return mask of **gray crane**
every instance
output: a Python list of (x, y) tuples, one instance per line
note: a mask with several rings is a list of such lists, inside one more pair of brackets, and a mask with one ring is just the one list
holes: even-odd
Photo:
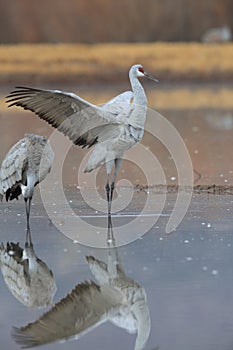
[(118, 255), (117, 249), (114, 244), (114, 239), (111, 221), (110, 215), (108, 218), (108, 256), (107, 263), (92, 256), (87, 256), (86, 258), (92, 273), (98, 282), (86, 281), (77, 285), (68, 295), (57, 303), (46, 313), (37, 320), (23, 327), (18, 328), (14, 328), (12, 333), (14, 340), (24, 348), (31, 347), (64, 340), (78, 339), (103, 323), (108, 321), (117, 326), (126, 330), (130, 333), (137, 333), (134, 350), (143, 350), (147, 342), (151, 328), (150, 314), (147, 302), (147, 298), (145, 290), (141, 285), (127, 276)]
[(42, 136), (33, 134), (25, 134), (24, 138), (20, 140), (12, 147), (4, 158), (1, 165), (0, 172), (0, 199), (2, 200), (5, 195), (7, 201), (9, 200), (18, 199), (18, 196), (22, 194), (25, 202), (27, 219), (27, 231), (30, 231), (29, 223), (30, 209), (35, 186), (45, 178), (50, 171), (54, 157), (54, 153), (46, 138)]
[(39, 308), (51, 305), (52, 301), (57, 289), (53, 273), (48, 267), (45, 262), (40, 259), (36, 254), (32, 243), (30, 230), (26, 237), (24, 248), (20, 247), (19, 243), (7, 242), (6, 247), (2, 242), (0, 245), (0, 268), (5, 282), (8, 288), (16, 299), (26, 306), (32, 308)]
[[(116, 178), (123, 159), (124, 152), (129, 149), (142, 139), (144, 131), (144, 125), (146, 116), (147, 100), (144, 90), (139, 80), (140, 77), (145, 77), (157, 82), (157, 80), (144, 71), (142, 65), (138, 64), (132, 66), (129, 71), (129, 77), (132, 89), (117, 96), (104, 105), (97, 106), (72, 93), (63, 92), (58, 90), (45, 90), (26, 87), (18, 87), (7, 96), (7, 100), (9, 107), (14, 106), (19, 106), (36, 113), (39, 117), (47, 122), (67, 136), (76, 145), (88, 148), (96, 145), (94, 150), (91, 155), (84, 171), (89, 172), (103, 164), (106, 166), (107, 178), (106, 189), (108, 205), (108, 213), (110, 216), (111, 210), (111, 205)], [(109, 184), (111, 171), (115, 165), (113, 179), (111, 185)]]

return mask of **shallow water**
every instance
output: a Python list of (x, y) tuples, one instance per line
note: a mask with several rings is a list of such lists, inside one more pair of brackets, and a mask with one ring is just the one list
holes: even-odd
[[(112, 216), (113, 229), (116, 241), (120, 246), (117, 251), (126, 275), (141, 285), (145, 289), (151, 322), (151, 329), (145, 349), (186, 350), (204, 349), (208, 350), (231, 349), (233, 345), (233, 298), (233, 234), (232, 227), (233, 195), (194, 194), (187, 212), (181, 202), (174, 212), (177, 217), (185, 215), (183, 220), (172, 234), (166, 234), (167, 223), (173, 213), (177, 194), (158, 194), (145, 186), (143, 191), (133, 191), (131, 187), (136, 185), (173, 184), (179, 183), (176, 165), (166, 146), (147, 131), (142, 143), (145, 150), (151, 151), (155, 157), (155, 164), (149, 163), (147, 170), (154, 175), (153, 182), (148, 182), (148, 174), (131, 160), (125, 161), (117, 179), (125, 179), (117, 187), (118, 196), (123, 202), (114, 202), (113, 209), (118, 208), (118, 212)], [(98, 242), (101, 236), (106, 242), (107, 234), (107, 218), (104, 212), (106, 208), (104, 188), (105, 182), (105, 174), (103, 168), (98, 172), (94, 187), (92, 180), (79, 174), (79, 165), (87, 152), (70, 145), (68, 155), (59, 164), (63, 164), (61, 178), (65, 189), (64, 195), (72, 212), (55, 195), (60, 182), (50, 174), (55, 192), (47, 184), (47, 197), (43, 197), (43, 203), (38, 188), (34, 195), (31, 216), (31, 232), (35, 253), (53, 272), (57, 287), (53, 304), (65, 297), (76, 285), (88, 280), (98, 282), (91, 272), (85, 257), (91, 255), (103, 262), (108, 262), (109, 251), (78, 243), (86, 243), (85, 239), (90, 236), (92, 242)], [(168, 109), (161, 111), (179, 133), (187, 146), (195, 170), (194, 177), (196, 184), (233, 186), (232, 142), (233, 128), (232, 111), (226, 109), (174, 110)], [(11, 336), (12, 326), (21, 327), (36, 320), (53, 306), (40, 309), (29, 309), (14, 297), (5, 284), (2, 274), (0, 274), (0, 321), (1, 347), (13, 350), (20, 348)], [(42, 349), (134, 349), (136, 334), (131, 334), (109, 322), (105, 322), (77, 340), (44, 345)], [(49, 136), (53, 129), (31, 113), (12, 109), (0, 113), (1, 136), (0, 143), (0, 159), (4, 156), (11, 146), (27, 131)], [(0, 224), (1, 240), (5, 245), (7, 241), (19, 242), (23, 248), (25, 237), (25, 215), (23, 199), (18, 201), (0, 204)], [(55, 149), (56, 155), (62, 154), (68, 145), (64, 138), (60, 137)], [(69, 230), (72, 225), (72, 239), (67, 238), (62, 232)], [(76, 215), (80, 217), (79, 224), (74, 223), (73, 219)], [(99, 192), (93, 191), (96, 185)], [(125, 232), (120, 230), (126, 226)], [(141, 214), (146, 205), (146, 211)]]
[[(132, 243), (118, 248), (118, 254), (121, 259), (127, 276), (138, 282), (146, 291), (151, 320), (151, 332), (145, 349), (154, 349), (157, 345), (161, 349), (228, 349), (232, 347), (233, 341), (232, 331), (233, 323), (232, 311), (233, 307), (232, 295), (233, 291), (233, 273), (232, 196), (212, 196), (195, 195), (192, 200), (191, 205), (184, 219), (175, 232), (169, 235), (164, 233), (164, 229), (174, 203), (176, 195), (168, 195), (165, 208), (162, 215), (157, 222), (144, 237)], [(108, 256), (107, 249), (88, 248), (72, 241), (61, 234), (49, 221), (40, 203), (40, 199), (36, 195), (32, 209), (31, 230), (34, 247), (37, 256), (45, 262), (54, 273), (57, 287), (54, 302), (58, 302), (62, 298), (78, 284), (87, 280), (97, 281), (92, 275), (84, 256), (91, 255), (100, 260), (107, 262)], [(129, 334), (124, 330), (106, 322), (79, 339), (64, 343), (44, 345), (45, 349), (94, 349), (97, 345), (103, 349), (134, 349), (135, 335)], [(40, 310), (30, 310), (14, 298), (7, 288), (1, 275), (0, 280), (1, 308), (0, 319), (2, 348), (19, 349), (11, 337), (12, 326), (21, 327), (36, 320), (48, 308)], [(23, 244), (25, 232), (25, 219), (23, 202), (4, 204), (0, 212), (1, 218), (0, 224), (1, 240), (5, 243), (9, 240)], [(73, 205), (85, 212), (81, 202), (77, 201)], [(119, 218), (112, 216), (113, 226), (117, 226)], [(141, 192), (135, 200), (135, 208), (141, 200)], [(107, 227), (107, 216), (103, 220)], [(87, 215), (94, 214), (86, 210)]]

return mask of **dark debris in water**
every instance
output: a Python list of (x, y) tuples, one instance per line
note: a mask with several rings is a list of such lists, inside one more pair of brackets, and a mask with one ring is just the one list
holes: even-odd
[(230, 194), (228, 195), (233, 195), (233, 186), (221, 185), (202, 185), (186, 186), (182, 186), (174, 184), (175, 185), (165, 185), (159, 184), (161, 185), (154, 185), (150, 186), (144, 185), (135, 185), (134, 187), (135, 191), (149, 191), (149, 190), (159, 194), (168, 193), (176, 193), (181, 192), (190, 193), (190, 192), (203, 194), (204, 193), (208, 194), (221, 195)]

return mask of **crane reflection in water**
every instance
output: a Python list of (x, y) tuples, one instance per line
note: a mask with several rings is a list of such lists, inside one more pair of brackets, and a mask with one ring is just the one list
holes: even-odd
[(113, 231), (111, 217), (108, 217), (108, 237), (107, 262), (99, 260), (92, 256), (86, 256), (89, 267), (96, 281), (85, 281), (77, 285), (71, 292), (52, 307), (49, 311), (45, 313), (37, 320), (25, 326), (18, 328), (13, 328), (12, 335), (15, 341), (23, 347), (31, 347), (54, 342), (75, 339), (79, 339), (82, 335), (86, 334), (104, 322), (109, 321), (115, 325), (124, 329), (130, 333), (137, 333), (134, 350), (141, 350), (145, 348), (150, 332), (151, 326), (149, 309), (147, 303), (146, 293), (143, 287), (135, 281), (128, 277), (125, 272), (116, 248)]
[(20, 243), (8, 242), (5, 246), (3, 242), (0, 245), (0, 268), (5, 282), (12, 295), (19, 301), (26, 306), (32, 308), (39, 308), (51, 305), (57, 289), (53, 273), (44, 261), (43, 261), (36, 255), (31, 236), (30, 226), (28, 226), (26, 234), (25, 244), (23, 248), (18, 244)]

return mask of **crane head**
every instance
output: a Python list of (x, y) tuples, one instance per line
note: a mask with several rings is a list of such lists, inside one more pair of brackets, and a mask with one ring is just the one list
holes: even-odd
[(154, 81), (154, 82), (158, 83), (159, 81), (152, 76), (150, 75), (146, 72), (144, 70), (143, 66), (139, 64), (132, 66), (130, 70), (130, 73), (134, 75), (139, 78), (140, 77), (145, 77), (149, 79)]

